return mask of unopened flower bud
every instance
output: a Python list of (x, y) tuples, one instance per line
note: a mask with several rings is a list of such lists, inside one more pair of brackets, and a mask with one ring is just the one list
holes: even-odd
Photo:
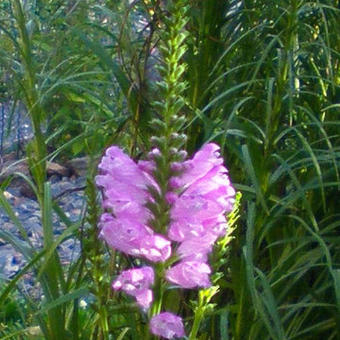
[(178, 152), (178, 154), (181, 158), (183, 160), (187, 158), (187, 152), (184, 150), (182, 150)]
[(174, 115), (171, 117), (171, 121), (174, 122), (178, 120), (179, 116), (176, 114), (177, 115)]
[(171, 165), (171, 170), (175, 172), (178, 172), (182, 170), (184, 166), (183, 163), (179, 162), (172, 162)]
[(187, 139), (187, 136), (184, 134), (179, 134), (175, 132), (171, 134), (171, 138), (173, 142), (174, 143), (175, 143), (177, 147), (178, 147), (185, 143)]
[(186, 142), (187, 140), (187, 135), (183, 133), (179, 135), (179, 139), (183, 142)]
[(166, 193), (166, 196), (165, 196), (168, 203), (171, 204), (175, 203), (178, 198), (178, 195), (176, 193), (172, 192), (170, 192)]
[(175, 132), (171, 134), (171, 138), (173, 139), (177, 139), (180, 135), (176, 132)]
[(169, 180), (169, 187), (172, 189), (179, 189), (181, 186), (181, 184), (178, 178), (174, 177), (171, 177)]
[(171, 119), (171, 124), (176, 126), (180, 126), (185, 123), (186, 120), (184, 116), (173, 115)]
[(162, 154), (161, 153), (159, 149), (158, 148), (154, 148), (148, 153), (148, 157), (151, 159), (155, 159), (161, 157)]
[(174, 147), (171, 147), (170, 150), (169, 149), (171, 155), (176, 155), (178, 153), (178, 149)]
[(150, 140), (151, 140), (151, 143), (159, 148), (161, 148), (165, 145), (166, 141), (164, 136), (160, 137), (152, 136)]
[(152, 119), (151, 123), (150, 123), (153, 128), (161, 130), (165, 130), (166, 129), (166, 125), (162, 120), (154, 118), (155, 119)]

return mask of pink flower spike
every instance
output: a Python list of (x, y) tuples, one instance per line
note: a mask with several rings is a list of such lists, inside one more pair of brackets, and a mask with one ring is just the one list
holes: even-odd
[(172, 339), (176, 337), (184, 337), (185, 333), (183, 323), (181, 317), (177, 316), (174, 314), (167, 312), (163, 312), (153, 317), (150, 322), (150, 326), (152, 334), (168, 339)]
[(185, 261), (179, 263), (173, 267), (167, 270), (166, 275), (167, 280), (184, 288), (204, 287), (205, 288), (210, 287), (211, 283), (209, 279), (209, 275), (211, 271), (210, 267), (206, 263), (198, 261)]
[(169, 258), (171, 254), (171, 242), (164, 237), (159, 235), (154, 234), (156, 235), (149, 236), (142, 239), (141, 240), (141, 252), (144, 257), (153, 262), (163, 262)]

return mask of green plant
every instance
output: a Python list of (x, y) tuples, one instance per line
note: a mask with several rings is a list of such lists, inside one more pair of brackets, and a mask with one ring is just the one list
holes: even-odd
[[(340, 332), (339, 267), (340, 256), (338, 204), (336, 198), (339, 188), (339, 118), (340, 75), (339, 0), (305, 2), (294, 0), (275, 2), (263, 0), (249, 1), (207, 1), (189, 0), (187, 4), (186, 38), (178, 52), (186, 65), (178, 92), (179, 107), (187, 122), (183, 127), (188, 137), (187, 150), (191, 153), (200, 148), (203, 143), (214, 140), (221, 145), (230, 170), (230, 177), (242, 195), (239, 221), (228, 250), (214, 254), (219, 292), (209, 299), (204, 291), (198, 304), (190, 303), (197, 297), (189, 293), (184, 296), (189, 305), (182, 306), (185, 314), (190, 316), (190, 307), (198, 310), (194, 334), (204, 339), (336, 339)], [(110, 292), (111, 276), (131, 265), (131, 259), (113, 253), (96, 243), (96, 219), (99, 213), (93, 183), (95, 161), (106, 146), (116, 143), (126, 147), (132, 156), (139, 158), (150, 146), (153, 118), (159, 118), (168, 94), (154, 85), (171, 65), (171, 60), (165, 60), (161, 73), (152, 65), (161, 63), (158, 53), (162, 45), (160, 41), (174, 28), (163, 1), (154, 0), (120, 1), (4, 1), (0, 2), (0, 63), (1, 101), (8, 101), (13, 107), (23, 101), (33, 123), (35, 135), (27, 147), (33, 181), (27, 180), (34, 188), (41, 206), (45, 245), (43, 250), (34, 249), (4, 195), (0, 195), (1, 205), (17, 226), (20, 238), (0, 229), (0, 237), (24, 254), (28, 264), (0, 292), (0, 306), (19, 305), (14, 290), (26, 271), (33, 270), (44, 291), (45, 300), (33, 301), (25, 295), (25, 311), (1, 335), (8, 338), (30, 338), (32, 332), (48, 339), (70, 337), (74, 339), (103, 338), (137, 338), (145, 329), (145, 321), (134, 305)], [(89, 171), (87, 189), (88, 211), (73, 224), (52, 198), (45, 173), (45, 161), (56, 158), (69, 158), (79, 154), (88, 155), (94, 167)], [(60, 243), (71, 237), (80, 239), (84, 246), (80, 258), (68, 268), (61, 267), (55, 250)], [(51, 216), (53, 209), (68, 227), (60, 237), (54, 237)], [(85, 297), (90, 303), (82, 310), (79, 302)], [(5, 190), (10, 179), (0, 187)]]

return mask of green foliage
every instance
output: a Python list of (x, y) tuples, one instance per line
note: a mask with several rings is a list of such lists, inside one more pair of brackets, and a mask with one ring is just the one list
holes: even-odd
[[(336, 269), (339, 263), (339, 243), (335, 235), (338, 216), (334, 204), (339, 182), (338, 166), (339, 162), (339, 123), (335, 114), (338, 100), (339, 84), (339, 64), (331, 61), (338, 58), (339, 37), (330, 27), (338, 27), (339, 13), (335, 3), (286, 1), (271, 5), (267, 1), (246, 2), (221, 5), (223, 18), (218, 25), (210, 12), (212, 3), (198, 2), (193, 6), (202, 16), (192, 15), (192, 30), (208, 25), (204, 32), (214, 32), (203, 36), (192, 34), (189, 43), (193, 52), (188, 55), (189, 79), (203, 71), (207, 83), (197, 95), (193, 95), (202, 81), (189, 81), (192, 105), (197, 106), (199, 114), (193, 118), (192, 128), (197, 134), (189, 134), (193, 150), (203, 141), (215, 139), (224, 145), (232, 179), (243, 195), (242, 227), (236, 231), (228, 283), (229, 299), (224, 302), (229, 311), (228, 316), (229, 336), (236, 339), (336, 338), (339, 330)], [(198, 62), (207, 55), (214, 56), (213, 64)], [(215, 41), (220, 47), (205, 52)]]
[[(312, 1), (308, 2), (294, 0), (274, 1), (186, 1), (186, 7), (166, 8), (173, 1), (143, 0), (98, 1), (2, 0), (0, 4), (0, 103), (23, 103), (32, 122), (34, 137), (26, 147), (33, 181), (29, 181), (40, 203), (44, 237), (44, 250), (34, 249), (4, 195), (0, 191), (0, 203), (18, 229), (20, 238), (0, 229), (0, 237), (25, 256), (27, 265), (0, 289), (0, 335), (5, 339), (139, 339), (146, 329), (145, 322), (128, 298), (112, 293), (110, 286), (111, 278), (130, 264), (131, 259), (115, 254), (97, 241), (97, 222), (100, 211), (93, 181), (97, 159), (106, 146), (115, 143), (126, 147), (133, 156), (141, 156), (150, 149), (155, 128), (159, 134), (170, 124), (175, 131), (185, 131), (188, 139), (174, 142), (192, 152), (208, 141), (214, 140), (221, 145), (232, 181), (242, 194), (238, 213), (231, 220), (239, 219), (225, 239), (221, 241), (211, 260), (218, 274), (214, 279), (220, 291), (207, 299), (204, 294), (194, 307), (199, 313), (191, 339), (336, 339), (340, 333), (339, 263), (340, 259), (339, 218), (337, 198), (340, 186), (339, 164), (340, 36), (339, 0)], [(46, 161), (57, 157), (63, 159), (85, 154), (93, 161), (86, 186), (87, 210), (76, 223), (71, 222), (51, 196), (49, 184), (46, 180)], [(56, 248), (71, 236), (82, 243), (82, 256), (68, 268), (61, 266)], [(23, 275), (32, 270), (45, 298), (33, 299), (18, 288)], [(66, 225), (65, 233), (57, 237), (53, 235), (52, 211), (56, 212)], [(175, 20), (177, 11), (186, 11), (186, 20)], [(185, 293), (189, 303), (197, 298), (197, 294)], [(186, 316), (190, 314), (189, 306), (178, 306)], [(162, 140), (153, 140), (158, 146), (162, 147)], [(176, 113), (180, 119), (169, 120)]]

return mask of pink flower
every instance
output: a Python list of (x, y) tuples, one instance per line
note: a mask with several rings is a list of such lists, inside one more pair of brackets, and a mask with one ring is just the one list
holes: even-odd
[(222, 165), (223, 161), (219, 156), (217, 145), (211, 143), (206, 145), (194, 155), (193, 159), (186, 161), (185, 170), (181, 176), (176, 179), (176, 185), (180, 185), (184, 190), (174, 202), (170, 212), (172, 221), (168, 233), (170, 239), (178, 242), (182, 242), (191, 237), (203, 237), (208, 233), (217, 233), (218, 237), (222, 235), (221, 231), (226, 225), (226, 221), (225, 214), (231, 211), (234, 203), (235, 191), (231, 184), (227, 174), (227, 169)]
[(117, 146), (112, 146), (108, 148), (99, 165), (99, 168), (104, 175), (110, 176), (111, 179), (115, 179), (122, 182), (129, 183), (137, 187), (141, 188), (145, 188), (145, 177), (142, 171), (138, 167), (136, 163)]
[(126, 217), (130, 217), (141, 223), (146, 223), (151, 216), (150, 212), (144, 207), (145, 203), (150, 199), (150, 195), (147, 190), (147, 186), (153, 186), (154, 184), (148, 173), (142, 170), (153, 165), (148, 162), (144, 162), (138, 165), (118, 147), (113, 146), (108, 148), (99, 165), (100, 175), (96, 176), (96, 184), (103, 189), (104, 198), (103, 203), (104, 208), (111, 209), (114, 215), (118, 218), (122, 216)]
[(100, 223), (99, 225), (101, 229), (99, 236), (105, 240), (108, 244), (111, 247), (127, 254), (137, 256), (142, 256), (153, 262), (158, 262), (167, 260), (171, 254), (171, 242), (164, 237), (155, 233), (148, 227), (135, 221), (131, 218), (114, 218), (111, 214), (105, 213), (101, 217)]
[(177, 250), (177, 253), (183, 261), (193, 261), (206, 262), (208, 259), (208, 255), (212, 250), (212, 248), (218, 236), (212, 233), (207, 233), (201, 237), (200, 236), (196, 237), (192, 236), (185, 239), (180, 245)]
[(146, 237), (141, 240), (141, 252), (144, 257), (153, 262), (163, 262), (169, 258), (171, 254), (171, 242), (164, 237), (156, 234)]
[(227, 224), (226, 217), (222, 214), (216, 217), (202, 221), (192, 221), (184, 219), (177, 221), (172, 223), (168, 232), (168, 237), (172, 240), (179, 242), (183, 242), (189, 239), (198, 237), (202, 239), (207, 237), (208, 234), (212, 234), (218, 237), (222, 236), (226, 233)]
[(152, 290), (148, 288), (154, 283), (154, 272), (152, 267), (144, 267), (140, 268), (136, 268), (128, 270), (122, 272), (113, 283), (112, 288), (115, 290), (122, 290), (126, 293), (130, 295), (135, 297), (137, 302), (141, 307), (146, 309), (149, 308), (152, 302), (153, 298)]
[(150, 325), (151, 331), (154, 335), (162, 337), (168, 339), (172, 339), (175, 337), (184, 337), (185, 333), (183, 323), (180, 317), (168, 312), (163, 312), (151, 318)]
[(99, 237), (103, 238), (108, 244), (111, 247), (118, 250), (130, 255), (138, 256), (142, 256), (141, 247), (141, 241), (148, 236), (152, 235), (152, 231), (141, 223), (139, 223), (130, 217), (128, 218), (122, 218), (122, 217), (118, 219), (107, 213), (104, 213), (101, 217), (100, 223), (99, 225), (101, 229), (100, 232)]
[(208, 172), (215, 167), (223, 164), (223, 160), (219, 154), (219, 146), (213, 143), (209, 143), (204, 145), (199, 151), (195, 153), (194, 157), (190, 160), (184, 162), (185, 167), (186, 171), (184, 173), (181, 177), (182, 185), (183, 187), (187, 187), (201, 178), (205, 177)]
[(210, 267), (206, 263), (198, 261), (185, 261), (179, 263), (171, 268), (167, 270), (166, 275), (167, 280), (184, 288), (205, 287), (209, 287), (211, 284), (209, 279), (209, 275), (211, 271)]
[(155, 234), (147, 225), (147, 221), (151, 218), (151, 212), (144, 206), (148, 201), (152, 201), (152, 197), (146, 189), (151, 186), (158, 190), (157, 184), (151, 175), (154, 164), (152, 161), (141, 161), (137, 164), (118, 147), (113, 146), (108, 148), (99, 166), (101, 174), (96, 177), (96, 183), (103, 189), (104, 199), (103, 204), (104, 208), (111, 209), (113, 214), (105, 213), (103, 214), (100, 221), (100, 237), (104, 239), (111, 247), (130, 255), (139, 256), (143, 256), (149, 260), (155, 262), (164, 261), (170, 257), (171, 253), (171, 243), (163, 236)]

